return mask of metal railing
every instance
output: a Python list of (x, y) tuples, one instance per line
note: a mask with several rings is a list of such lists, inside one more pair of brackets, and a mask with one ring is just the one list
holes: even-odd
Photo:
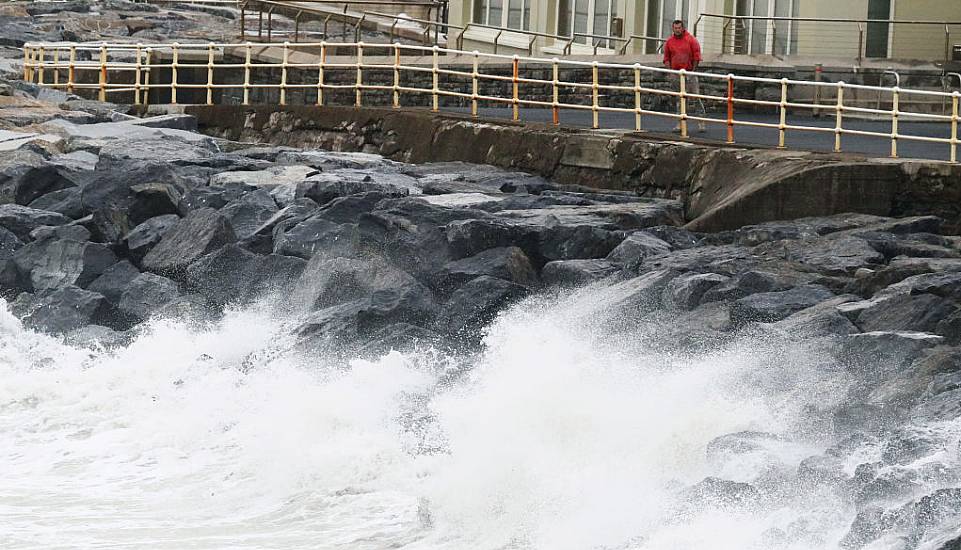
[[(776, 146), (785, 149), (788, 132), (811, 132), (834, 136), (834, 150), (840, 153), (844, 136), (863, 136), (890, 140), (890, 155), (897, 158), (899, 141), (905, 140), (948, 146), (950, 162), (957, 162), (960, 93), (812, 81), (778, 79), (671, 70), (659, 67), (488, 54), (416, 45), (319, 42), (300, 46), (320, 49), (316, 60), (300, 53), (298, 61), (290, 60), (293, 47), (290, 43), (272, 45), (283, 52), (280, 62), (253, 61), (253, 44), (28, 44), (24, 46), (23, 71), (25, 81), (70, 92), (93, 91), (101, 101), (124, 94), (136, 104), (147, 103), (155, 91), (167, 91), (171, 105), (182, 99), (177, 93), (206, 92), (200, 103), (214, 104), (217, 94), (229, 88), (242, 93), (242, 104), (250, 105), (252, 90), (277, 90), (277, 104), (286, 106), (293, 91), (301, 91), (305, 102), (310, 91), (317, 105), (325, 105), (327, 95), (337, 91), (352, 94), (354, 106), (364, 106), (364, 93), (389, 94), (391, 107), (400, 108), (402, 95), (428, 96), (432, 111), (439, 111), (441, 97), (469, 103), (471, 115), (477, 116), (479, 102), (510, 106), (513, 120), (519, 120), (519, 107), (551, 109), (554, 125), (559, 123), (561, 109), (591, 112), (592, 128), (600, 128), (599, 113), (628, 113), (634, 116), (635, 130), (640, 131), (645, 115), (677, 119), (681, 136), (687, 138), (689, 122), (726, 126), (726, 142), (735, 143), (735, 130), (741, 126), (777, 130)], [(927, 114), (902, 110), (900, 100), (907, 93), (951, 101), (950, 115)], [(890, 93), (892, 109), (857, 107), (845, 103), (846, 92), (857, 91)], [(898, 126), (902, 119), (924, 120), (946, 125), (949, 137), (906, 134)], [(778, 101), (735, 96), (737, 82), (746, 82), (780, 91)], [(787, 122), (789, 113), (814, 111), (833, 113), (834, 127)], [(890, 121), (890, 132), (859, 130), (843, 124), (853, 116), (883, 117)], [(777, 114), (777, 124), (736, 117), (736, 111), (746, 107), (774, 109)], [(643, 97), (676, 98), (677, 113), (644, 108)], [(720, 106), (721, 117), (691, 115), (689, 101), (710, 102)], [(692, 77), (725, 91), (718, 95), (692, 91)], [(430, 86), (419, 86), (402, 80), (402, 75), (429, 75)], [(646, 84), (659, 76), (674, 79), (675, 84), (666, 90)], [(549, 96), (534, 98), (520, 94), (521, 86), (549, 91)], [(510, 64), (509, 74), (498, 74), (492, 61)], [(353, 55), (328, 58), (330, 49), (354, 51)], [(609, 100), (619, 93), (630, 101), (618, 107)], [(530, 73), (550, 77), (521, 76), (521, 64), (537, 70)], [(227, 82), (223, 71), (237, 71), (237, 81)], [(244, 53), (232, 61), (223, 52), (233, 49)], [(449, 61), (459, 57), (470, 68), (460, 68)], [(337, 72), (348, 80), (331, 80), (327, 77)], [(810, 95), (816, 99), (810, 103), (797, 98)], [(254, 82), (254, 71), (267, 82)], [(561, 69), (569, 71), (567, 78), (561, 80)], [(441, 54), (445, 54), (445, 66), (441, 66)]]
[(573, 33), (565, 45), (563, 51), (563, 55), (570, 55), (573, 46), (577, 41), (578, 38), (588, 38), (592, 39), (593, 55), (598, 55), (598, 49), (602, 47), (611, 50), (615, 48), (604, 45), (607, 42), (623, 42), (623, 46), (618, 50), (621, 55), (626, 54), (627, 49), (634, 40), (652, 41), (660, 45), (655, 51), (660, 51), (666, 41), (665, 39), (640, 35), (631, 35), (627, 37), (620, 37), (596, 34), (584, 33)]
[(467, 31), (473, 28), (488, 29), (488, 30), (497, 31), (493, 39), (493, 54), (498, 52), (500, 38), (506, 33), (523, 35), (529, 37), (526, 49), (529, 55), (533, 55), (534, 46), (537, 38), (551, 38), (557, 40), (566, 40), (570, 37), (535, 31), (494, 26), (471, 22), (462, 29), (457, 38), (456, 43), (458, 49), (463, 48), (464, 36)]
[(698, 17), (692, 29), (707, 49), (715, 49), (722, 53), (745, 54), (836, 56), (855, 57), (859, 62), (866, 58), (907, 58), (951, 61), (953, 42), (961, 38), (961, 21), (933, 21), (794, 17), (776, 16), (750, 16), (704, 13)]

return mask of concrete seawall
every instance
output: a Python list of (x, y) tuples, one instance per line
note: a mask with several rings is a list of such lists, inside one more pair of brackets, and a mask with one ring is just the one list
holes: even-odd
[(644, 196), (683, 199), (689, 228), (704, 231), (727, 230), (759, 222), (855, 212), (889, 216), (932, 214), (945, 218), (947, 231), (961, 233), (961, 165), (924, 161), (873, 159), (847, 154), (830, 154), (757, 148), (729, 147), (678, 140), (652, 134), (588, 131), (433, 113), (423, 110), (338, 107), (217, 105), (184, 107), (184, 111), (197, 117), (202, 132), (236, 140), (346, 151), (366, 151), (409, 162), (459, 161), (488, 164), (539, 174), (561, 183), (635, 191)]

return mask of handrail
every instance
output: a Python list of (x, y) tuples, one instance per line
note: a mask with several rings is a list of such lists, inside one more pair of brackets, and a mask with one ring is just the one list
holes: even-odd
[(658, 42), (659, 44), (655, 51), (661, 51), (665, 42), (666, 44), (666, 39), (661, 38), (657, 37), (653, 37), (642, 35), (637, 35), (631, 34), (628, 38), (625, 43), (620, 52), (622, 55), (625, 54), (627, 49), (632, 41), (636, 39), (637, 40), (652, 41)]
[[(613, 41), (624, 42), (624, 46), (620, 47), (619, 54), (624, 55), (630, 43), (634, 40), (650, 40), (662, 43), (667, 41), (664, 39), (640, 35), (630, 35), (626, 38), (622, 37), (587, 33), (573, 33), (561, 52), (565, 55), (570, 55), (574, 43), (577, 37), (600, 39), (600, 41), (608, 40)], [(599, 41), (592, 41), (593, 55), (598, 55)]]
[(561, 40), (566, 40), (570, 37), (542, 32), (487, 25), (478, 23), (470, 22), (465, 25), (459, 34), (456, 43), (458, 49), (463, 47), (464, 34), (471, 28), (481, 28), (499, 31), (495, 36), (494, 43), (494, 53), (497, 53), (499, 37), (505, 32), (528, 35), (532, 36), (528, 44), (528, 54), (533, 56), (533, 45), (537, 37), (550, 38)]
[[(691, 122), (726, 126), (729, 143), (733, 143), (736, 127), (764, 128), (778, 131), (777, 146), (784, 149), (788, 132), (808, 132), (834, 136), (834, 151), (841, 152), (843, 136), (859, 136), (890, 140), (892, 157), (897, 157), (899, 140), (948, 146), (950, 162), (958, 162), (961, 93), (891, 87), (720, 74), (632, 64), (468, 52), (456, 49), (396, 43), (325, 42), (297, 44), (321, 49), (317, 58), (304, 53), (291, 60), (291, 42), (256, 46), (282, 48), (281, 61), (252, 61), (252, 43), (148, 44), (111, 44), (29, 43), (24, 46), (23, 75), (26, 82), (74, 93), (92, 91), (104, 102), (114, 94), (122, 94), (118, 101), (141, 105), (158, 100), (157, 93), (170, 93), (162, 100), (171, 104), (207, 96), (198, 103), (216, 104), (224, 91), (243, 92), (243, 105), (251, 105), (251, 92), (276, 91), (277, 103), (286, 106), (294, 91), (316, 95), (317, 106), (329, 103), (331, 92), (351, 93), (354, 106), (363, 106), (365, 92), (388, 92), (394, 108), (401, 108), (401, 94), (429, 96), (432, 111), (440, 110), (440, 99), (469, 103), (472, 115), (477, 115), (479, 101), (511, 106), (514, 120), (520, 120), (520, 108), (551, 108), (555, 125), (559, 122), (560, 109), (591, 111), (592, 128), (600, 128), (600, 113), (629, 113), (635, 116), (635, 130), (641, 131), (642, 116), (656, 116), (677, 120), (682, 138), (689, 137), (688, 129)], [(902, 108), (898, 98), (907, 93), (951, 101), (951, 115), (924, 113)], [(892, 109), (868, 108), (845, 103), (846, 93), (855, 90), (892, 93)], [(950, 125), (949, 137), (903, 133), (898, 122), (906, 117)], [(891, 131), (857, 129), (843, 123), (853, 115), (890, 117)], [(834, 128), (786, 118), (789, 111), (834, 111)], [(737, 97), (735, 82), (751, 82), (780, 90), (780, 100), (760, 99), (750, 86), (749, 97)], [(780, 114), (778, 124), (735, 116), (736, 107), (774, 109)], [(726, 117), (691, 114), (687, 106), (706, 101), (726, 108)], [(806, 102), (807, 91), (791, 95), (791, 91), (805, 87), (833, 92), (836, 103)], [(661, 111), (644, 107), (645, 96), (677, 100), (678, 111)], [(522, 62), (550, 66), (552, 77), (538, 77), (542, 72), (520, 73)], [(642, 74), (671, 76), (671, 86), (642, 85)], [(552, 100), (520, 95), (520, 86), (530, 86), (532, 90), (551, 89)], [(482, 73), (480, 59), (510, 62), (511, 76), (505, 75), (502, 63)], [(243, 71), (243, 79), (233, 78), (221, 83), (215, 79), (216, 71)], [(402, 84), (401, 73), (429, 75), (430, 87), (416, 80)], [(706, 84), (699, 93), (686, 89), (693, 75)], [(607, 104), (614, 97), (633, 98), (633, 104)], [(633, 73), (633, 85), (623, 82), (623, 70)], [(617, 78), (601, 78), (602, 71), (620, 71)], [(586, 70), (573, 70), (562, 80), (560, 67)], [(462, 78), (470, 79), (470, 92), (463, 90)], [(452, 64), (440, 65), (440, 54), (445, 54)], [(333, 49), (343, 54), (333, 59), (325, 54)], [(405, 52), (417, 56), (402, 64)], [(259, 81), (252, 81), (251, 74), (256, 68)], [(215, 56), (219, 48), (225, 50), (222, 59)], [(346, 73), (347, 79), (326, 76)], [(227, 48), (237, 48), (230, 59)], [(560, 96), (560, 88), (572, 91)], [(707, 91), (727, 88), (719, 94)], [(354, 49), (354, 55), (342, 55)]]
[[(425, 43), (429, 42), (429, 33), (431, 28), (448, 27), (458, 29), (463, 29), (464, 27), (458, 25), (442, 22), (420, 19), (406, 16), (402, 16), (398, 14), (391, 14), (369, 11), (365, 11), (364, 14), (393, 19), (389, 29), (389, 38), (392, 43), (394, 40), (396, 24), (401, 21), (410, 21), (426, 25), (425, 32)], [(359, 32), (355, 32), (356, 39), (359, 40)]]
[(961, 25), (961, 21), (953, 22), (922, 20), (868, 19), (830, 18), (798, 17), (784, 16), (755, 16), (703, 13), (698, 19), (698, 23), (702, 18), (709, 17), (728, 19), (765, 20), (796, 21), (835, 23), (836, 22), (859, 23), (888, 23), (925, 25), (929, 24), (946, 25)]

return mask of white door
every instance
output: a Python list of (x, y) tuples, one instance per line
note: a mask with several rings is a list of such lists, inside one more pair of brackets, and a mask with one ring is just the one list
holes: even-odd
[[(797, 41), (797, 26), (793, 21), (776, 19), (741, 20), (732, 30), (737, 34), (734, 42), (737, 53), (765, 54), (786, 55), (795, 53)], [(737, 0), (737, 15), (771, 18), (788, 18), (797, 16), (800, 0)]]
[(623, 11), (623, 0), (560, 0), (558, 4), (557, 31), (558, 36), (575, 36), (575, 42), (591, 45), (598, 43), (601, 47), (608, 48), (616, 47), (616, 41), (603, 40), (603, 37), (611, 36), (614, 29), (614, 21)]

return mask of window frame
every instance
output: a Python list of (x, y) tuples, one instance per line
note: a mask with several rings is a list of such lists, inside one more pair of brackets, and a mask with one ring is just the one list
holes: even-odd
[[(510, 27), (508, 23), (510, 19), (510, 8), (511, 0), (501, 0), (501, 9), (500, 21), (494, 22), (490, 21), (491, 0), (473, 0), (471, 12), (471, 22), (482, 25), (520, 31), (530, 30), (530, 17), (533, 6), (533, 0), (517, 0), (520, 4), (520, 28)], [(476, 21), (478, 13), (482, 15), (482, 21)]]

